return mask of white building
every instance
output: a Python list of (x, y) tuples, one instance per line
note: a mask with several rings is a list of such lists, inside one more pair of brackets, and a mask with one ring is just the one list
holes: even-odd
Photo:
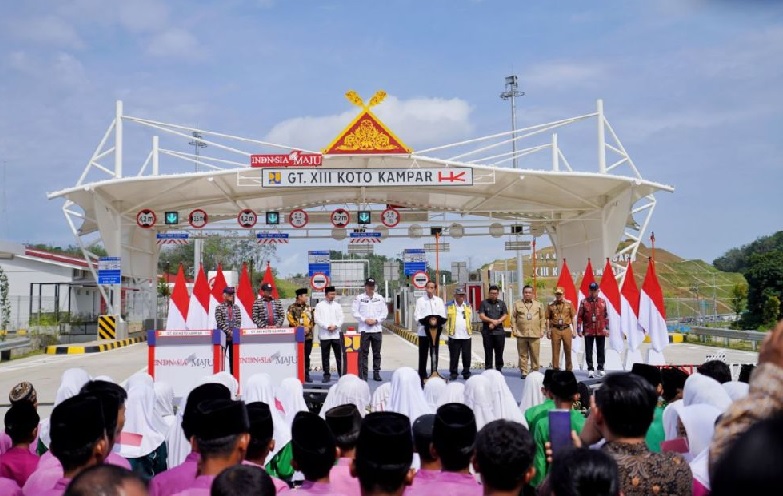
[(20, 244), (0, 241), (0, 266), (8, 278), (11, 309), (10, 329), (25, 328), (39, 317), (49, 325), (64, 319), (77, 317), (84, 321), (95, 321), (96, 316), (101, 313), (101, 298), (87, 261), (82, 258), (28, 248)]

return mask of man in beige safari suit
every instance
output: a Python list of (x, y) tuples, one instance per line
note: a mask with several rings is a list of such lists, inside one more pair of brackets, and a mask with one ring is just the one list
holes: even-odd
[[(540, 341), (546, 331), (546, 317), (543, 305), (533, 297), (533, 288), (527, 284), (523, 289), (523, 299), (514, 303), (511, 313), (511, 320), (512, 334), (517, 340), (517, 348), (519, 356), (519, 366), (522, 378), (526, 378), (529, 371), (539, 371), (539, 363)], [(528, 359), (530, 364), (528, 369)]]

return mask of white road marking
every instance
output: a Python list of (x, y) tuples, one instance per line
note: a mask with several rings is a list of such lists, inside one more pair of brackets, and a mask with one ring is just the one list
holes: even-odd
[(76, 360), (88, 360), (100, 356), (104, 356), (109, 353), (114, 353), (122, 350), (126, 350), (144, 343), (138, 343), (132, 345), (102, 352), (96, 353), (91, 353), (67, 355), (45, 355), (32, 359), (16, 363), (13, 360), (3, 365), (0, 365), (0, 374), (14, 371), (23, 370), (53, 363), (61, 363)]

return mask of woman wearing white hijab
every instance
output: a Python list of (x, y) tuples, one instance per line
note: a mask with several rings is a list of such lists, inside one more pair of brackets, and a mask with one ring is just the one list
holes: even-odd
[(544, 376), (541, 372), (535, 371), (531, 371), (527, 376), (524, 383), (519, 409), (523, 413), (522, 422), (527, 427), (527, 422), (524, 416), (524, 412), (530, 408), (543, 403), (546, 399), (542, 391)]
[(126, 387), (128, 398), (126, 402), (125, 425), (118, 441), (119, 447), (119, 454), (130, 462), (134, 472), (148, 480), (167, 469), (167, 450), (165, 442), (167, 427), (162, 418), (155, 415), (155, 398), (154, 383), (152, 377), (145, 373), (137, 373), (129, 378)]
[(490, 386), (490, 393), (492, 397), (492, 404), (493, 410), (497, 418), (524, 423), (524, 417), (517, 404), (502, 374), (498, 370), (491, 369), (482, 373), (482, 376), (486, 377)]
[(716, 421), (722, 412), (710, 405), (706, 404), (697, 404), (684, 407), (679, 410), (679, 417), (685, 430), (687, 436), (690, 456), (686, 457), (690, 460), (694, 458), (703, 451), (708, 448), (714, 433)]
[[(62, 376), (60, 385), (56, 393), (55, 401), (53, 406), (55, 407), (63, 401), (72, 397), (79, 393), (82, 387), (91, 380), (89, 374), (84, 370), (80, 368), (72, 368), (65, 371)], [(40, 425), (39, 442), (43, 447), (39, 446), (39, 455), (48, 449), (51, 440), (49, 428), (49, 418), (45, 418)]]
[(437, 408), (448, 403), (460, 403), (465, 404), (465, 385), (460, 382), (451, 382), (446, 385), (444, 390), (438, 399)]
[(236, 399), (238, 394), (238, 390), (239, 386), (237, 381), (230, 373), (225, 371), (222, 371), (218, 373), (208, 377), (203, 383), (211, 383), (216, 382), (224, 385), (228, 388), (232, 395), (232, 399)]
[(489, 381), (482, 375), (475, 375), (466, 380), (465, 389), (465, 404), (473, 410), (476, 420), (478, 430), (488, 423), (498, 419), (492, 407), (492, 401)]
[(377, 388), (373, 394), (372, 399), (371, 408), (373, 412), (386, 411), (388, 408), (388, 404), (390, 399), (391, 393), (391, 383), (384, 383)]
[(154, 412), (155, 418), (161, 418), (166, 427), (164, 434), (167, 451), (167, 467), (170, 468), (174, 466), (172, 463), (172, 446), (170, 440), (172, 436), (172, 431), (178, 427), (177, 423), (177, 417), (174, 413), (174, 392), (173, 388), (170, 384), (163, 382), (156, 382), (154, 385), (155, 401)]
[(438, 401), (440, 397), (445, 390), (447, 386), (446, 382), (441, 378), (436, 376), (427, 380), (424, 387), (424, 395), (427, 402), (433, 411), (438, 408)]
[(268, 374), (260, 373), (249, 377), (243, 389), (242, 397), (246, 404), (257, 402), (261, 402), (265, 403), (269, 406), (273, 421), (273, 435), (275, 442), (275, 449), (269, 454), (270, 458), (283, 448), (291, 439), (291, 426), (286, 420), (275, 397), (271, 378)]
[(425, 398), (421, 386), (421, 378), (415, 370), (409, 367), (401, 367), (394, 372), (391, 383), (391, 391), (389, 400), (386, 410), (403, 414), (407, 416), (412, 423), (422, 415), (434, 412)]
[(320, 417), (325, 418), (325, 413), (330, 409), (334, 407), (346, 404), (352, 404), (356, 406), (362, 416), (364, 416), (371, 401), (369, 385), (355, 375), (347, 374), (340, 377), (336, 384), (330, 387), (320, 412)]
[(678, 431), (679, 411), (685, 406), (683, 400), (680, 399), (668, 404), (663, 413), (662, 420), (664, 428), (665, 440), (668, 441), (679, 437)]
[(277, 389), (276, 398), (282, 406), (285, 419), (288, 425), (292, 425), (294, 418), (299, 411), (309, 411), (307, 406), (304, 400), (302, 383), (296, 378), (285, 378)]
[(723, 383), (722, 386), (729, 396), (733, 402), (748, 396), (749, 392), (749, 384), (744, 382), (730, 381), (732, 382)]
[(726, 411), (733, 402), (725, 390), (716, 380), (702, 374), (694, 373), (686, 380), (683, 393), (683, 401), (685, 406), (689, 406), (693, 404), (708, 404), (713, 406), (722, 412)]

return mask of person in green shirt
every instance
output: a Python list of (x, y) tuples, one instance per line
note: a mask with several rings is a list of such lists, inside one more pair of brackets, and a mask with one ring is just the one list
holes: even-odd
[(542, 414), (547, 414), (547, 412), (555, 408), (555, 405), (549, 388), (551, 384), (552, 378), (555, 371), (554, 369), (547, 369), (544, 374), (543, 385), (541, 391), (546, 398), (544, 402), (538, 405), (529, 408), (525, 410), (524, 415), (531, 433), (534, 432), (535, 424)]
[(655, 453), (660, 453), (661, 450), (660, 445), (665, 439), (665, 433), (663, 423), (663, 414), (666, 404), (661, 398), (663, 392), (663, 388), (661, 370), (657, 367), (642, 363), (633, 364), (631, 373), (645, 379), (655, 390), (658, 398), (658, 402), (654, 411), (653, 420), (649, 428), (645, 437), (645, 442), (649, 450)]
[[(574, 405), (579, 399), (577, 380), (572, 371), (558, 371), (553, 374), (549, 389), (556, 409), (570, 411), (572, 430), (580, 434), (585, 423), (585, 419), (581, 412), (573, 410)], [(532, 486), (539, 486), (544, 479), (549, 469), (546, 459), (545, 444), (550, 441), (549, 428), (549, 415), (546, 411), (536, 422), (532, 432), (535, 444), (535, 452), (533, 466), (536, 470), (535, 475), (531, 482)]]

